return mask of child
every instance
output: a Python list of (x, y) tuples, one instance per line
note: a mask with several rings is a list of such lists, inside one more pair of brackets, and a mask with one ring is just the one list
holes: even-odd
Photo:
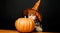
[(22, 12), (23, 16), (27, 16), (25, 17), (30, 18), (35, 21), (35, 30), (39, 32), (40, 31), (42, 31), (42, 27), (40, 23), (42, 20), (42, 16), (40, 12), (39, 14), (38, 7), (40, 3), (40, 0), (38, 0), (34, 6), (32, 8), (23, 10), (23, 14)]

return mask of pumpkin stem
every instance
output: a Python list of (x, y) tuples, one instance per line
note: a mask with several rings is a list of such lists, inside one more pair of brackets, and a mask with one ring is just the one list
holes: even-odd
[(41, 0), (38, 0), (32, 8), (32, 9), (37, 10), (38, 10), (39, 5)]
[(23, 17), (26, 18), (26, 16)]

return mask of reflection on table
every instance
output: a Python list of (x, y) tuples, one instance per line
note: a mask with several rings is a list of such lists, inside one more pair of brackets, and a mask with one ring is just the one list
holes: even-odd
[[(0, 28), (0, 33), (22, 33), (15, 30), (1, 30)], [(32, 33), (58, 33), (56, 32), (29, 32)], [(25, 33), (25, 32), (24, 31), (24, 33)]]

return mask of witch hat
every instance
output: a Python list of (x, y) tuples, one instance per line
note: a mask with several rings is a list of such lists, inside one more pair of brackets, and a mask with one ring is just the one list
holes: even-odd
[(38, 0), (32, 8), (32, 9), (37, 10), (38, 10), (41, 0)]

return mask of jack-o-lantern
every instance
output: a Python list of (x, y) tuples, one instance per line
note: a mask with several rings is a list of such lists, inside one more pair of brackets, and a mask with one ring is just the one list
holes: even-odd
[(35, 24), (33, 20), (29, 18), (20, 18), (16, 20), (15, 25), (16, 29), (21, 32), (30, 32), (34, 30), (35, 26)]

